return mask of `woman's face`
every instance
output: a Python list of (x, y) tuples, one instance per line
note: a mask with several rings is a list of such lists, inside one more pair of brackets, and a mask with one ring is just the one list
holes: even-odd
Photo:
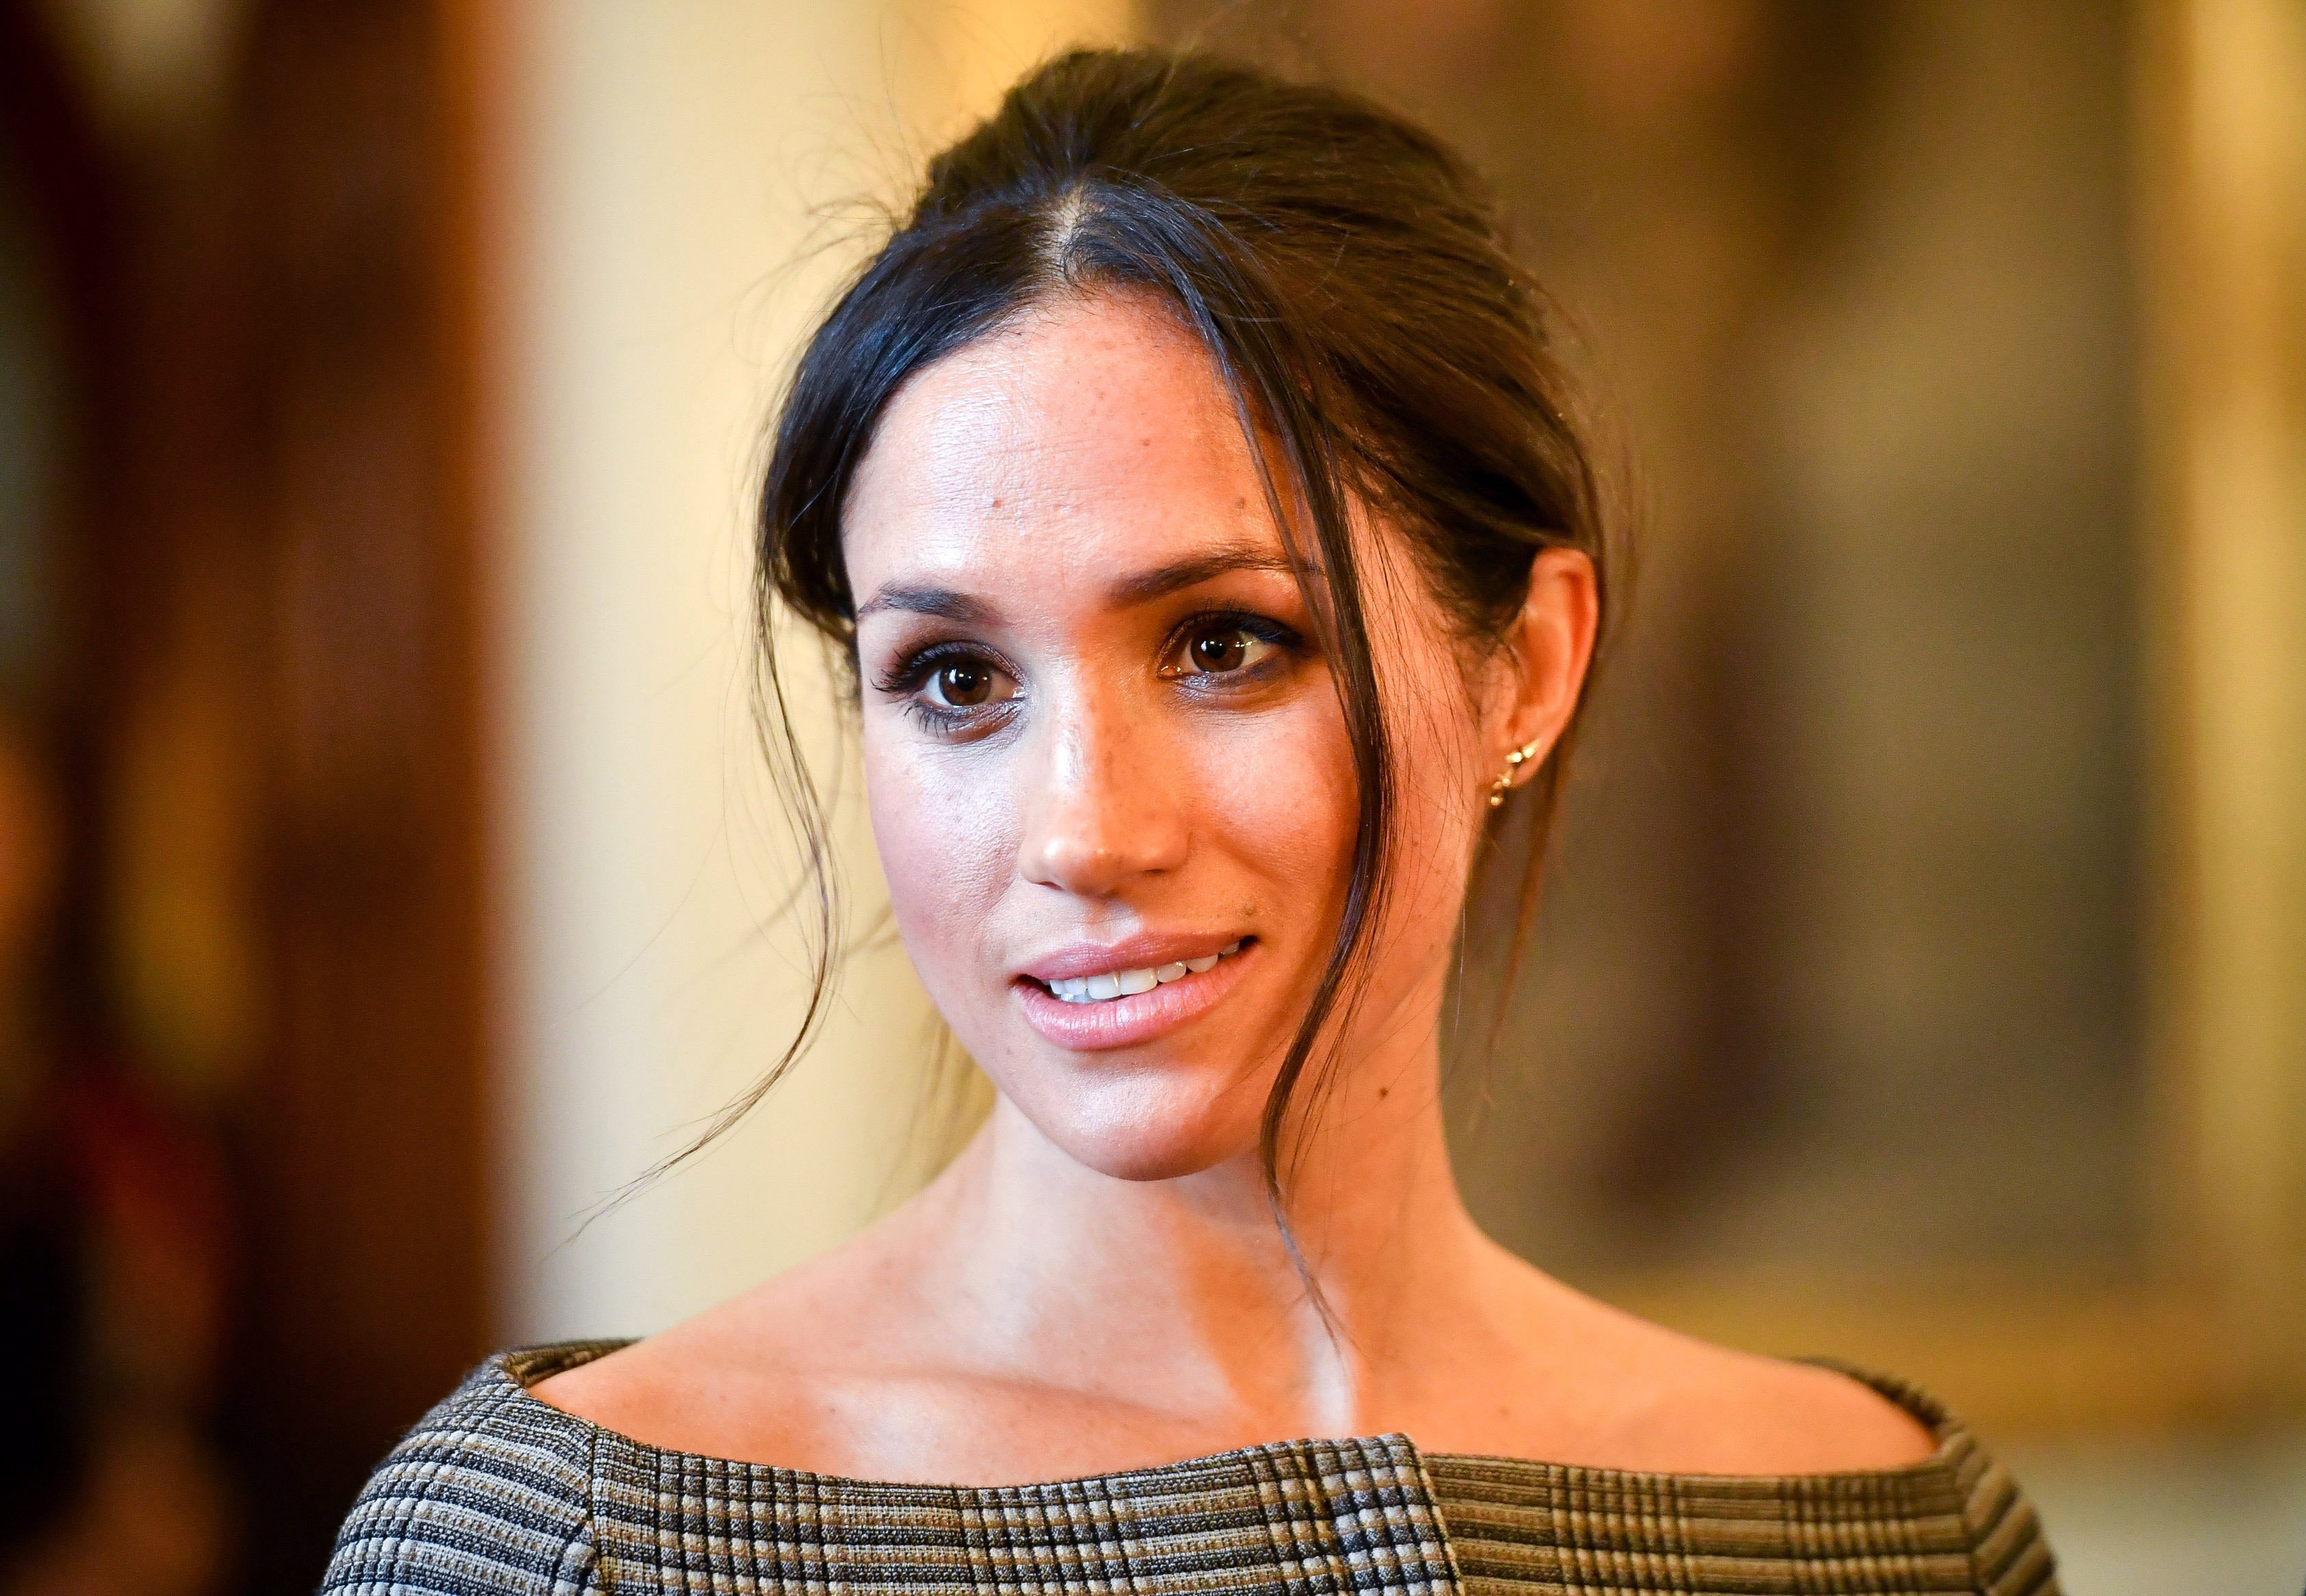
[[(1083, 1164), (1122, 1178), (1159, 1179), (1204, 1169), (1254, 1149), (1262, 1103), (1329, 952), (1349, 872), (1357, 802), (1342, 710), (1230, 401), (1203, 346), (1161, 309), (1134, 297), (1063, 302), (920, 372), (890, 405), (845, 508), (844, 553), (857, 613), (869, 812), (902, 938), (932, 997), (968, 1052), (1043, 1134)], [(1363, 585), (1398, 751), (1403, 848), (1366, 996), (1344, 1056), (1371, 1038), (1430, 1037), (1490, 766), (1488, 730), (1431, 599), (1368, 534)]]

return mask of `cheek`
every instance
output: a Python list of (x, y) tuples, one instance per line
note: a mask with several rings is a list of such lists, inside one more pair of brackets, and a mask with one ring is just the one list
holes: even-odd
[(1325, 689), (1307, 696), (1284, 714), (1244, 719), (1205, 740), (1193, 768), (1211, 849), (1237, 863), (1261, 890), (1256, 905), (1260, 935), (1294, 957), (1312, 959), (1318, 974), (1318, 945), (1325, 941), (1339, 907), (1337, 900), (1350, 871), (1357, 806), (1350, 751), (1335, 699)]
[(901, 735), (881, 735), (868, 725), (863, 738), (868, 812), (897, 928), (917, 968), (941, 1006), (963, 995), (959, 976), (978, 940), (972, 934), (1012, 878), (1018, 841), (1014, 809), (998, 762), (949, 749), (926, 749)]

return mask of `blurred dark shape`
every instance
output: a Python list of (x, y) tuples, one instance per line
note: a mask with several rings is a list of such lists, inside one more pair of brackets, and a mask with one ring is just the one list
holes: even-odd
[(1628, 442), (1642, 551), (1630, 623), (1602, 679), (1525, 975), (1493, 1034), (1497, 906), (1476, 906), (1453, 1064), (1459, 1166), (1476, 1212), (1517, 1250), (1583, 1279), (1696, 1268), (1876, 1282), (1990, 1267), (2083, 1285), (2144, 1271), (2149, 1153), (2143, 1024), (2139, 372), (2131, 158), (2136, 77), (2123, 11), (2071, 0), (2016, 6), (1787, 0), (1456, 0), (1434, 7), (1163, 1), (1159, 30), (1348, 78), (1427, 118), (1484, 164), (1520, 227), (1523, 254), (1565, 307), (1605, 419)]
[(10, 976), (11, 1011), (40, 1016), (12, 1046), (2, 1141), (17, 1148), (0, 1220), (26, 1308), (4, 1330), (57, 1371), (33, 1410), (54, 1448), (14, 1447), (8, 1465), (47, 1469), (0, 1549), (0, 1592), (302, 1592), (315, 1584), (336, 1525), (372, 1462), (485, 1349), (482, 1123), (485, 984), (476, 651), (478, 158), (471, 13), (380, 0), (341, 7), (220, 0), (140, 17), (132, 7), (0, 0), (0, 323), (32, 356), (0, 367), (9, 446), (38, 465), (40, 491), (0, 498), (0, 572), (32, 574), (0, 603), (0, 703), (23, 706), (33, 786), (56, 795), (54, 890), (24, 913), (40, 951)]
[(14, 1426), (23, 1439), (0, 1457), (0, 1572), (9, 1553), (44, 1534), (65, 1508), (85, 1471), (87, 1438), (81, 1414), (87, 1316), (81, 1286), (80, 1213), (57, 1125), (48, 1037), (37, 1010), (39, 968), (47, 950), (59, 866), (53, 798), (16, 724), (0, 713), (0, 1352), (21, 1381)]
[(48, 772), (21, 724), (0, 710), (0, 1348), (24, 1401), (0, 1477), (0, 1589), (11, 1592), (149, 1592), (188, 1596), (218, 1589), (232, 1537), (232, 1506), (213, 1428), (227, 1268), (227, 1208), (214, 1135), (108, 1059), (88, 1016), (55, 1001), (63, 986), (48, 978), (60, 948), (63, 832)]

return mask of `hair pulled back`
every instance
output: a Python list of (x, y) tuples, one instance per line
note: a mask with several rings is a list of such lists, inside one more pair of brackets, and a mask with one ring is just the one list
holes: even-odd
[[(1290, 81), (1207, 55), (1089, 49), (1052, 60), (1016, 83), (995, 115), (931, 161), (918, 199), (807, 341), (775, 425), (756, 523), (764, 721), (782, 793), (798, 818), (816, 884), (815, 996), (787, 1057), (706, 1131), (706, 1141), (749, 1107), (811, 1038), (833, 975), (839, 926), (820, 801), (797, 754), (770, 636), (776, 607), (788, 606), (855, 660), (854, 605), (841, 550), (843, 506), (887, 405), (910, 377), (1055, 296), (1115, 290), (1156, 295), (1200, 336), (1233, 395), (1339, 693), (1360, 793), (1351, 872), (1328, 960), (1264, 1108), (1260, 1146), (1268, 1193), (1280, 1211), (1289, 1105), (1328, 1021), (1351, 1009), (1385, 897), (1396, 812), (1394, 770), (1346, 507), (1357, 500), (1406, 542), (1417, 569), (1469, 646), (1495, 646), (1525, 601), (1533, 558), (1549, 546), (1583, 550), (1608, 580), (1598, 477), (1560, 363), (1549, 349), (1542, 294), (1506, 252), (1494, 205), (1469, 166), (1435, 137), (1364, 98), (1329, 85)], [(1558, 795), (1567, 738), (1531, 788), (1539, 839)], [(1533, 846), (1520, 897), (1525, 917), (1542, 851)]]

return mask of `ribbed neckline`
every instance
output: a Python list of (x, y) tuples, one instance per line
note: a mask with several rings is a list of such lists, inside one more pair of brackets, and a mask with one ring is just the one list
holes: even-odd
[(1572, 1478), (1597, 1488), (1635, 1495), (1664, 1489), (1711, 1488), (1742, 1494), (1772, 1490), (1851, 1491), (1869, 1496), (1942, 1478), (1968, 1444), (1967, 1430), (1938, 1401), (1900, 1380), (1825, 1359), (1802, 1360), (1854, 1378), (1893, 1403), (1929, 1430), (1937, 1444), (1929, 1456), (1897, 1468), (1772, 1475), (1638, 1471), (1483, 1454), (1424, 1452), (1405, 1434), (1293, 1438), (1158, 1464), (1040, 1481), (999, 1486), (877, 1481), (692, 1453), (650, 1444), (542, 1401), (528, 1387), (633, 1344), (628, 1338), (552, 1343), (510, 1349), (491, 1356), (484, 1370), (517, 1400), (588, 1436), (596, 1447), (605, 1444), (638, 1459), (715, 1472), (746, 1472), (802, 1484), (821, 1497), (862, 1492), (884, 1500), (908, 1493), (1070, 1497), (1125, 1481), (1141, 1488), (1174, 1476), (1177, 1483), (1241, 1460), (1313, 1447), (1366, 1447), (1411, 1459), (1418, 1465), (1496, 1478)]

